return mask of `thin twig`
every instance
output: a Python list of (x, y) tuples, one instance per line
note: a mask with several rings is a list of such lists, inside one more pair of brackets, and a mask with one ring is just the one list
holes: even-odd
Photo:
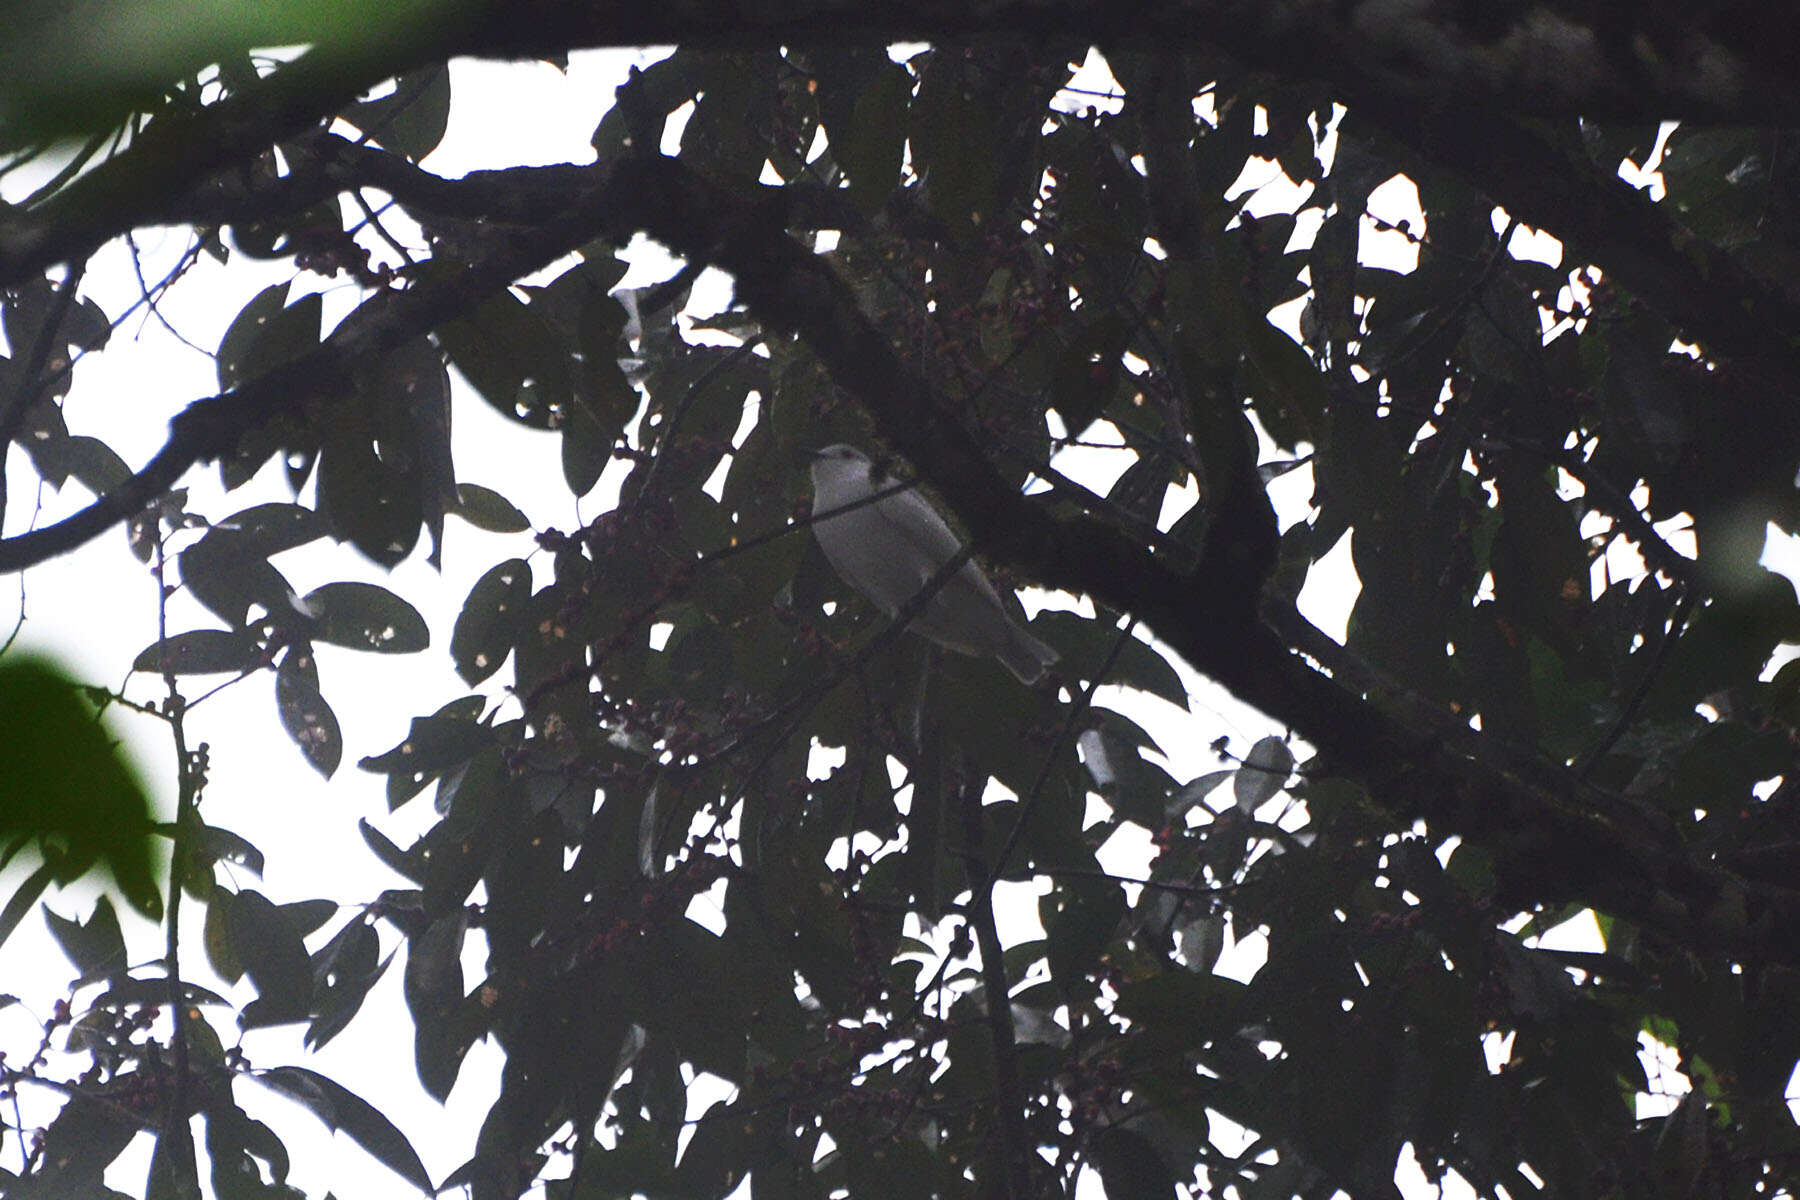
[[(164, 920), (166, 924), (165, 961), (171, 1019), (171, 1047), (175, 1079), (161, 1134), (163, 1138), (188, 1138), (189, 1152), (178, 1161), (192, 1162), (191, 1139), (186, 1118), (190, 1085), (190, 1065), (187, 1029), (187, 1001), (182, 992), (180, 965), (180, 921), (185, 878), (189, 864), (196, 792), (194, 766), (185, 735), (185, 705), (171, 661), (165, 656), (163, 677), (167, 691), (164, 708), (175, 749), (177, 777), (177, 807), (173, 825), (169, 900)], [(157, 589), (158, 641), (166, 645), (168, 636), (165, 538), (158, 537), (154, 578)]]
[(917, 481), (908, 480), (894, 483), (868, 495), (835, 507), (791, 520), (783, 525), (746, 539), (734, 540), (729, 544), (700, 554), (697, 561), (703, 563), (720, 561), (795, 533), (819, 522), (878, 502), (888, 497), (917, 487)]

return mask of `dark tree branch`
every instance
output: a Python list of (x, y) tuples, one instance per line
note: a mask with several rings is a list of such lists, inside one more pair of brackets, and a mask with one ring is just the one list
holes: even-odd
[(1372, 0), (1310, 0), (1274, 5), (1248, 0), (1158, 0), (1123, 6), (1092, 0), (1021, 0), (975, 5), (950, 0), (826, 0), (794, 8), (755, 9), (723, 0), (694, 0), (681, 4), (634, 0), (600, 6), (535, 1), (492, 5), (493, 18), (474, 32), (483, 55), (544, 55), (574, 46), (678, 43), (724, 47), (832, 41), (957, 40), (1001, 36), (1084, 40), (1111, 47), (1192, 52), (1216, 47), (1260, 69), (1323, 78), (1347, 90), (1381, 94), (1409, 104), (1479, 104), (1513, 112), (1653, 120), (1669, 117), (1792, 123), (1800, 114), (1800, 90), (1788, 8), (1775, 2), (1689, 7), (1532, 3), (1472, 5), (1441, 0), (1399, 6)]
[[(75, 548), (136, 513), (174, 485), (188, 467), (232, 453), (242, 435), (284, 412), (298, 411), (308, 400), (350, 387), (354, 368), (362, 361), (392, 349), (467, 311), (477, 301), (604, 233), (610, 206), (584, 201), (584, 192), (574, 191), (560, 218), (538, 230), (506, 240), (493, 253), (451, 276), (409, 290), (378, 293), (317, 348), (233, 390), (194, 402), (172, 420), (169, 440), (140, 471), (84, 509), (52, 525), (0, 541), (0, 571), (19, 571)], [(612, 175), (602, 168), (591, 168), (587, 177), (595, 197), (605, 190)]]
[[(1244, 600), (1251, 583), (1233, 571), (1184, 576), (1136, 542), (1092, 517), (1055, 518), (1024, 498), (991, 465), (974, 435), (941, 419), (942, 400), (861, 312), (849, 287), (818, 257), (672, 159), (650, 158), (623, 168), (614, 195), (634, 212), (618, 214), (691, 259), (709, 261), (735, 276), (739, 299), (768, 326), (798, 331), (840, 385), (864, 402), (882, 433), (958, 511), (983, 551), (1047, 584), (1095, 596), (1138, 617), (1197, 669), (1320, 747), (1329, 769), (1357, 778), (1400, 819), (1426, 818), (1438, 829), (1482, 841), (1495, 853), (1502, 904), (1578, 899), (1677, 937), (1705, 936), (1724, 946), (1769, 954), (1800, 944), (1800, 898), (1788, 889), (1755, 888), (1686, 852), (1652, 813), (1583, 785), (1561, 767), (1506, 753), (1485, 736), (1471, 733), (1467, 754), (1429, 729), (1404, 726), (1364, 698), (1314, 671), (1256, 617)], [(1748, 908), (1749, 922), (1731, 915)]]
[[(346, 381), (351, 363), (424, 332), (524, 273), (601, 234), (622, 239), (641, 229), (692, 261), (714, 264), (735, 276), (739, 299), (773, 330), (798, 331), (838, 382), (866, 405), (884, 435), (958, 511), (983, 549), (1048, 584), (1090, 594), (1135, 615), (1195, 666), (1248, 703), (1295, 729), (1321, 749), (1330, 768), (1358, 778), (1402, 819), (1427, 817), (1440, 829), (1481, 840), (1495, 851), (1503, 903), (1577, 898), (1678, 937), (1706, 935), (1726, 947), (1800, 947), (1800, 900), (1789, 889), (1752, 889), (1715, 866), (1693, 860), (1654, 819), (1580, 784), (1561, 768), (1489, 752), (1467, 753), (1398, 720), (1309, 667), (1257, 617), (1244, 572), (1220, 569), (1188, 575), (1100, 520), (1051, 517), (997, 473), (976, 436), (936, 415), (948, 410), (929, 383), (899, 356), (830, 265), (788, 236), (783, 205), (746, 203), (701, 179), (678, 161), (648, 154), (590, 168), (544, 168), (530, 177), (548, 186), (509, 203), (498, 197), (503, 172), (459, 181), (440, 180), (397, 159), (323, 144), (357, 185), (381, 187), (406, 203), (467, 216), (540, 220), (548, 209), (560, 214), (541, 232), (522, 234), (454, 279), (371, 300), (378, 308), (311, 354), (234, 392), (198, 402), (176, 418), (166, 447), (129, 483), (59, 525), (0, 542), (0, 569), (16, 569), (71, 548), (150, 502), (193, 463), (229, 452), (244, 430)], [(89, 174), (52, 203), (94, 213), (73, 243), (39, 239), (22, 258), (0, 227), (0, 264), (38, 268), (100, 239), (107, 196), (114, 220), (167, 210), (174, 171), (149, 153), (147, 142)], [(1640, 197), (1621, 197), (1591, 180), (1566, 189), (1578, 234), (1618, 249), (1624, 270), (1654, 275), (1653, 247), (1642, 238), (1608, 241), (1614, 225), (1665, 235), (1660, 216)], [(144, 163), (161, 185), (151, 200), (121, 199), (129, 160)], [(1729, 331), (1725, 312), (1687, 306), (1676, 309), (1721, 331), (1721, 345), (1757, 350)], [(209, 134), (214, 160), (261, 143), (235, 125), (232, 136)], [(1222, 512), (1209, 537), (1254, 544), (1256, 532)], [(283, 129), (302, 122), (301, 101), (253, 110)], [(1412, 131), (1419, 137), (1448, 133), (1448, 126), (1425, 124)], [(1556, 214), (1520, 212), (1558, 229)], [(1523, 156), (1528, 145), (1515, 139), (1501, 148)], [(1693, 280), (1693, 270), (1675, 263), (1676, 279)], [(290, 87), (315, 99), (329, 89)], [(1744, 321), (1734, 295), (1730, 320)]]
[(1448, 167), (1528, 224), (1549, 231), (1572, 247), (1575, 262), (1592, 262), (1709, 351), (1769, 373), (1789, 391), (1800, 375), (1800, 352), (1790, 333), (1800, 326), (1800, 303), (1773, 283), (1744, 269), (1729, 253), (1687, 230), (1663, 207), (1615, 175), (1606, 174), (1506, 115), (1472, 109), (1423, 109), (1377, 101), (1352, 107), (1349, 128), (1364, 120), (1374, 121), (1436, 167)]
[[(1524, 114), (1648, 120), (1675, 118), (1792, 124), (1800, 112), (1800, 53), (1794, 49), (1791, 11), (1777, 0), (1752, 0), (1726, 5), (1628, 5), (1524, 0), (1502, 5), (1430, 0), (1400, 6), (1376, 0), (1301, 0), (1275, 5), (1249, 0), (1150, 0), (1125, 6), (1094, 0), (1019, 0), (974, 5), (958, 0), (817, 0), (802, 6), (748, 6), (728, 0), (619, 0), (606, 4), (571, 4), (558, 0), (349, 0), (312, 18), (304, 5), (287, 15), (279, 33), (253, 15), (245, 33), (260, 40), (238, 46), (202, 31), (164, 51), (159, 65), (172, 75), (260, 45), (314, 45), (354, 93), (412, 65), (448, 56), (551, 57), (581, 47), (675, 44), (724, 49), (818, 42), (952, 41), (994, 37), (1077, 40), (1118, 48), (1203, 52), (1221, 50), (1260, 70), (1325, 79), (1340, 88), (1420, 105), (1471, 104)], [(40, 107), (81, 96), (93, 71), (94, 22), (136, 0), (105, 0), (73, 10), (80, 18), (40, 21), (0, 57), (0, 107)], [(375, 28), (381, 51), (353, 58), (355, 29)], [(151, 92), (173, 79), (141, 79)]]
[(0, 208), (0, 285), (16, 283), (60, 262), (83, 258), (110, 239), (140, 226), (178, 218), (171, 206), (211, 172), (245, 164), (276, 143), (300, 133), (345, 106), (374, 84), (446, 52), (439, 44), (368, 47), (358, 54), (309, 54), (271, 74), (256, 86), (193, 112), (167, 108), (151, 119), (128, 148), (29, 210)]
[[(838, 382), (866, 404), (889, 443), (908, 457), (958, 511), (983, 549), (1050, 585), (1088, 593), (1134, 614), (1195, 666), (1247, 702), (1297, 730), (1324, 752), (1331, 767), (1360, 779), (1402, 818), (1428, 817), (1436, 826), (1484, 841), (1497, 850), (1504, 897), (1525, 902), (1578, 897), (1646, 925), (1685, 935), (1703, 931), (1727, 945), (1791, 934), (1800, 926), (1800, 902), (1787, 890), (1749, 896), (1752, 924), (1718, 929), (1719, 915), (1744, 908), (1744, 885), (1716, 868), (1690, 860), (1653, 821), (1579, 785), (1560, 769), (1459, 752), (1425, 731), (1406, 727), (1312, 669), (1254, 615), (1251, 584), (1231, 569), (1184, 575), (1139, 543), (1094, 518), (1055, 518), (1024, 498), (996, 472), (976, 437), (936, 416), (947, 408), (921, 375), (902, 360), (829, 265), (787, 235), (781, 206), (746, 204), (704, 181), (676, 160), (646, 155), (608, 166), (541, 169), (558, 199), (581, 198), (541, 232), (519, 235), (502, 250), (450, 280), (374, 299), (383, 308), (288, 366), (225, 395), (197, 402), (175, 420), (168, 445), (130, 482), (59, 525), (0, 542), (0, 570), (20, 568), (69, 549), (137, 511), (174, 482), (188, 465), (229, 452), (245, 429), (346, 381), (351, 363), (426, 331), (512, 279), (603, 233), (622, 239), (641, 229), (693, 261), (715, 264), (736, 277), (739, 299), (772, 329), (799, 331)], [(499, 203), (500, 173), (451, 182), (372, 152), (354, 156), (356, 182), (381, 187), (407, 202), (466, 215)], [(518, 217), (556, 208), (546, 193), (529, 190)], [(1255, 542), (1255, 535), (1220, 519), (1210, 536)]]
[[(0, 285), (19, 281), (146, 223), (229, 220), (231, 184), (215, 180), (210, 200), (192, 181), (243, 164), (337, 111), (363, 90), (402, 70), (458, 52), (495, 56), (558, 52), (579, 46), (668, 42), (724, 45), (805, 41), (809, 35), (954, 38), (1007, 33), (1086, 38), (1107, 46), (1201, 49), (1212, 44), (1283, 75), (1317, 74), (1417, 151), (1449, 164), (1525, 220), (1558, 234), (1712, 351), (1767, 364), (1781, 382), (1800, 382), (1800, 354), (1781, 332), (1800, 327), (1800, 305), (1688, 232), (1630, 186), (1562, 153), (1505, 112), (1653, 119), (1670, 116), (1800, 121), (1800, 91), (1788, 40), (1762, 37), (1758, 26), (1787, 21), (1772, 3), (1677, 15), (1616, 7), (1590, 23), (1585, 9), (1539, 3), (1472, 18), (1468, 6), (1430, 2), (1398, 13), (1372, 2), (1267, 7), (1223, 0), (1154, 3), (1123, 10), (1091, 0), (1017, 0), (1001, 6), (857, 4), (828, 0), (797, 17), (757, 17), (725, 4), (573, 6), (540, 1), (525, 5), (462, 4), (433, 41), (364, 53), (310, 53), (249, 89), (195, 112), (159, 115), (126, 152), (94, 168), (35, 209), (0, 211)], [(480, 173), (464, 181), (436, 180), (400, 158), (365, 148), (293, 187), (319, 197), (352, 178), (443, 214), (528, 221), (578, 167)], [(499, 194), (532, 180), (517, 197)]]

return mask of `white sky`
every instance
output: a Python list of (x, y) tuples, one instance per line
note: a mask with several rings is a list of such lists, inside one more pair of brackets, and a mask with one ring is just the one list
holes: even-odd
[[(435, 820), (428, 799), (386, 815), (381, 777), (357, 771), (355, 761), (399, 742), (410, 719), (468, 691), (452, 672), (447, 651), (452, 621), (476, 576), (504, 556), (532, 553), (531, 535), (490, 535), (451, 519), (439, 578), (417, 555), (389, 576), (346, 549), (317, 544), (276, 560), (301, 594), (327, 579), (358, 578), (386, 585), (419, 607), (432, 629), (432, 649), (414, 656), (378, 656), (321, 646), (318, 655), (323, 691), (345, 731), (344, 763), (330, 786), (320, 780), (279, 728), (267, 671), (237, 684), (192, 711), (189, 738), (211, 744), (212, 772), (203, 810), (208, 821), (242, 834), (268, 854), (268, 875), (240, 880), (280, 902), (322, 896), (352, 904), (403, 882), (379, 867), (355, 831), (357, 817), (368, 817), (404, 846)], [(72, 431), (98, 434), (136, 466), (161, 445), (172, 412), (217, 388), (211, 351), (242, 304), (268, 284), (290, 278), (287, 266), (236, 260), (228, 269), (203, 256), (155, 316), (134, 314), (104, 352), (81, 361), (65, 412)], [(630, 65), (661, 57), (661, 53), (587, 52), (572, 55), (567, 75), (543, 64), (453, 63), (455, 107), (448, 136), (424, 165), (449, 177), (479, 168), (592, 160), (587, 140)], [(499, 1053), (486, 1043), (473, 1049), (446, 1110), (417, 1087), (396, 962), (349, 1029), (317, 1056), (301, 1053), (300, 1026), (257, 1033), (245, 1045), (259, 1065), (301, 1062), (347, 1085), (387, 1113), (409, 1136), (435, 1179), (462, 1163), (496, 1087)], [(120, 686), (122, 667), (156, 638), (154, 584), (115, 529), (75, 555), (26, 574), (24, 644), (52, 651), (95, 681)], [(556, 436), (524, 430), (470, 395), (458, 380), (453, 441), (460, 479), (500, 489), (540, 527), (572, 528), (600, 510), (597, 496), (577, 506), (562, 487)], [(1101, 701), (1128, 711), (1158, 739), (1179, 779), (1218, 767), (1205, 745), (1225, 731), (1239, 754), (1270, 729), (1260, 717), (1178, 663), (1193, 711), (1103, 688)], [(309, 1115), (245, 1083), (236, 1094), (253, 1116), (266, 1114), (293, 1154), (293, 1183), (312, 1194), (376, 1195), (401, 1184), (343, 1138), (333, 1142)], [(26, 1002), (0, 1011), (0, 1047), (14, 1053), (36, 1043), (36, 1026), (71, 969), (33, 918), (0, 951), (0, 978)], [(1319, 567), (1301, 599), (1302, 611), (1339, 640), (1356, 585), (1345, 542)], [(133, 304), (140, 291), (127, 253), (116, 243), (96, 256), (83, 289), (112, 316)], [(196, 510), (217, 517), (261, 501), (290, 499), (277, 469), (223, 499), (212, 470), (192, 478)], [(168, 803), (172, 756), (160, 725), (135, 717), (112, 723), (143, 761)], [(1251, 164), (1238, 185), (1258, 211), (1289, 211), (1301, 195), (1271, 163)], [(188, 245), (185, 231), (152, 231), (137, 238), (148, 278), (159, 278)], [(1121, 874), (1141, 874), (1149, 843), (1140, 830), (1108, 843), (1106, 865)], [(1303, 516), (1310, 494), (1310, 471), (1286, 475), (1274, 488), (1284, 525)], [(29, 512), (34, 480), (14, 452), (6, 532), (16, 533)], [(1401, 179), (1376, 194), (1387, 220), (1419, 219), (1410, 185)], [(1032, 888), (1014, 884), (1008, 942), (1036, 933)], [(200, 906), (188, 905), (183, 930), (184, 972), (201, 979)], [(1365, 254), (1405, 259), (1415, 248), (1365, 221)], [(86, 493), (75, 485), (43, 497), (41, 524), (86, 504)], [(116, 1164), (110, 1181), (125, 1192), (142, 1190), (142, 1144)], [(144, 962), (161, 952), (158, 932), (127, 917), (131, 946)], [(171, 606), (171, 632), (216, 623), (180, 596)], [(668, 274), (668, 260), (651, 248), (624, 285), (637, 286)], [(340, 282), (325, 286), (328, 321), (341, 317), (359, 295)], [(63, 915), (86, 916), (93, 892), (75, 888), (50, 899)], [(1123, 467), (1100, 454), (1064, 466), (1092, 479)], [(1255, 970), (1260, 950), (1253, 939), (1228, 960), (1243, 974)], [(1435, 1195), (1416, 1168), (1402, 1166), (1408, 1195)], [(0, 621), (16, 612), (15, 582), (0, 579)], [(1100, 93), (1113, 86), (1096, 58), (1082, 84)], [(128, 692), (148, 700), (161, 684), (139, 677)], [(17, 865), (0, 877), (1, 896), (23, 876)], [(698, 303), (722, 305), (725, 292), (716, 286)]]

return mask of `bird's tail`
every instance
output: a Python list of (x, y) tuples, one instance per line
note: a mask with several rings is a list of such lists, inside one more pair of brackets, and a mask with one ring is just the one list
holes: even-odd
[(1059, 659), (1059, 652), (1034, 637), (1018, 624), (1009, 622), (1011, 637), (997, 656), (1000, 662), (1023, 683), (1029, 686), (1037, 683), (1047, 667)]

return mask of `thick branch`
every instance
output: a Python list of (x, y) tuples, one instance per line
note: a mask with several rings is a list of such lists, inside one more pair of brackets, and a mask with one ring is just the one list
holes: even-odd
[[(1800, 123), (1800, 92), (1781, 40), (1758, 35), (1761, 7), (1736, 5), (1725, 18), (1705, 9), (1680, 15), (1613, 5), (1592, 28), (1577, 6), (1521, 5), (1495, 17), (1463, 5), (1429, 2), (1399, 10), (1370, 0), (1348, 4), (1253, 5), (1237, 0), (1171, 0), (1123, 9), (1089, 0), (1022, 0), (991, 6), (823, 1), (800, 12), (770, 15), (708, 0), (680, 4), (462, 6), (433, 42), (381, 46), (360, 56), (310, 53), (251, 88), (195, 113), (157, 117), (124, 154), (94, 168), (35, 210), (0, 210), (0, 286), (21, 281), (146, 223), (222, 220), (232, 208), (234, 181), (194, 186), (209, 173), (240, 165), (341, 109), (355, 95), (400, 70), (448, 54), (520, 55), (587, 46), (679, 41), (691, 44), (801, 42), (823, 36), (945, 39), (1005, 33), (1088, 38), (1102, 45), (1198, 50), (1213, 44), (1275, 72), (1326, 77), (1351, 101), (1423, 154), (1451, 165), (1526, 220), (1563, 238), (1712, 351), (1769, 364), (1782, 381), (1800, 381), (1800, 356), (1782, 332), (1800, 327), (1800, 306), (1690, 234), (1630, 187), (1568, 157), (1503, 112), (1651, 119), (1676, 115)], [(327, 189), (352, 177), (376, 187), (388, 176), (443, 213), (485, 194), (484, 217), (527, 219), (534, 196), (497, 197), (502, 178), (516, 186), (522, 176), (492, 172), (459, 190), (389, 155), (381, 164), (369, 155), (340, 156), (288, 186)], [(579, 168), (546, 168), (543, 182)]]
[(1706, 350), (1764, 370), (1790, 385), (1800, 379), (1800, 354), (1790, 332), (1800, 326), (1800, 303), (1770, 282), (1744, 269), (1731, 255), (1683, 227), (1670, 212), (1618, 177), (1601, 173), (1590, 162), (1571, 156), (1509, 116), (1478, 110), (1426, 110), (1382, 101), (1352, 107), (1352, 122), (1367, 118), (1386, 128), (1432, 165), (1450, 168), (1528, 224), (1547, 230), (1572, 246), (1574, 262), (1593, 262)]
[(433, 56), (436, 47), (418, 44), (407, 46), (371, 46), (358, 56), (309, 54), (273, 73), (256, 86), (190, 113), (167, 110), (149, 122), (127, 150), (86, 173), (31, 211), (0, 208), (0, 287), (29, 278), (57, 263), (83, 258), (110, 239), (147, 224), (181, 219), (173, 205), (211, 172), (247, 163), (276, 143), (301, 132), (346, 105), (374, 84)]
[(171, 487), (190, 466), (233, 452), (243, 434), (284, 412), (300, 411), (307, 401), (351, 387), (353, 370), (360, 362), (390, 350), (467, 311), (475, 302), (603, 234), (612, 206), (597, 201), (610, 184), (612, 173), (598, 167), (588, 169), (589, 192), (571, 192), (571, 205), (559, 220), (504, 243), (500, 249), (461, 271), (409, 291), (378, 294), (315, 349), (231, 391), (196, 401), (172, 420), (169, 439), (144, 468), (86, 508), (50, 526), (0, 540), (0, 572), (21, 570), (73, 549), (138, 512)]
[[(1729, 874), (1690, 858), (1652, 815), (1579, 784), (1565, 770), (1512, 755), (1474, 734), (1467, 754), (1424, 729), (1413, 730), (1305, 665), (1243, 603), (1248, 582), (1227, 571), (1188, 577), (1100, 520), (1050, 517), (999, 476), (972, 434), (939, 416), (948, 406), (859, 310), (853, 293), (825, 262), (673, 160), (654, 158), (625, 167), (613, 194), (632, 211), (617, 214), (690, 258), (712, 263), (735, 275), (739, 297), (765, 324), (799, 332), (839, 384), (862, 401), (891, 445), (906, 455), (958, 511), (983, 550), (1049, 585), (1087, 593), (1135, 615), (1194, 666), (1246, 701), (1301, 733), (1324, 753), (1328, 768), (1353, 776), (1400, 819), (1428, 818), (1438, 829), (1481, 840), (1495, 852), (1503, 904), (1577, 898), (1676, 937), (1711, 937), (1726, 947), (1800, 945), (1800, 905), (1790, 891), (1755, 893)], [(1751, 921), (1735, 921), (1748, 904)]]
[(1719, 8), (1535, 3), (1478, 6), (1446, 0), (1397, 5), (1375, 0), (1304, 0), (1276, 5), (1250, 0), (1157, 0), (1125, 6), (1094, 0), (1013, 0), (985, 5), (946, 0), (821, 0), (802, 6), (758, 8), (721, 0), (625, 0), (605, 6), (536, 1), (498, 5), (476, 53), (537, 56), (576, 46), (660, 44), (761, 45), (831, 41), (960, 40), (983, 37), (1078, 38), (1111, 47), (1190, 51), (1217, 47), (1263, 70), (1324, 78), (1348, 90), (1378, 93), (1409, 104), (1478, 104), (1516, 113), (1650, 120), (1675, 117), (1792, 123), (1800, 116), (1800, 98), (1786, 6), (1770, 3)]
[[(1482, 840), (1495, 849), (1504, 900), (1577, 899), (1686, 938), (1703, 933), (1725, 945), (1800, 946), (1800, 909), (1790, 891), (1751, 893), (1726, 873), (1691, 859), (1657, 824), (1545, 765), (1511, 760), (1486, 743), (1469, 755), (1397, 720), (1303, 664), (1256, 616), (1245, 596), (1254, 588), (1231, 569), (1185, 576), (1141, 544), (1094, 518), (1054, 518), (1024, 498), (995, 471), (975, 437), (942, 417), (947, 405), (860, 310), (853, 292), (824, 261), (787, 236), (779, 206), (749, 204), (707, 183), (676, 160), (651, 156), (591, 168), (559, 168), (558, 187), (586, 187), (572, 213), (449, 281), (378, 299), (386, 307), (285, 369), (227, 395), (198, 402), (176, 420), (168, 446), (132, 482), (61, 525), (0, 543), (0, 569), (15, 569), (75, 546), (155, 497), (191, 463), (227, 452), (244, 429), (343, 382), (353, 361), (418, 335), (514, 278), (603, 232), (620, 239), (642, 229), (694, 261), (717, 265), (736, 277), (739, 298), (769, 327), (799, 332), (840, 384), (866, 404), (889, 443), (905, 454), (957, 509), (982, 547), (1048, 584), (1087, 593), (1134, 614), (1194, 665), (1247, 702), (1294, 728), (1323, 751), (1331, 768), (1358, 778), (1401, 818), (1427, 817), (1439, 828)], [(478, 179), (465, 188), (401, 164), (382, 185), (425, 205), (461, 203), (493, 183)], [(1748, 907), (1751, 922), (1720, 925)]]
[[(728, 0), (620, 0), (605, 4), (572, 4), (559, 0), (350, 0), (327, 6), (292, 6), (275, 27), (266, 14), (239, 17), (245, 42), (235, 47), (203, 23), (163, 47), (148, 69), (126, 70), (93, 62), (94, 47), (120, 35), (106, 18), (141, 7), (140, 0), (103, 0), (71, 9), (77, 18), (34, 25), (0, 61), (16, 77), (0, 98), (30, 107), (91, 91), (93, 73), (115, 84), (129, 77), (152, 93), (175, 80), (144, 77), (153, 69), (175, 72), (260, 45), (325, 45), (342, 64), (357, 37), (411, 63), (462, 54), (496, 57), (554, 56), (581, 47), (675, 44), (729, 48), (822, 42), (952, 41), (988, 37), (1082, 40), (1110, 47), (1190, 51), (1220, 49), (1265, 71), (1327, 79), (1345, 90), (1383, 95), (1410, 105), (1476, 104), (1516, 113), (1644, 120), (1679, 118), (1792, 124), (1800, 113), (1800, 77), (1788, 6), (1772, 0), (1689, 6), (1532, 2), (1481, 4), (1444, 0), (1396, 4), (1381, 0), (1147, 0), (1126, 6), (1097, 0), (1006, 0), (978, 5), (959, 0), (816, 0), (804, 5), (746, 5)], [(365, 74), (353, 93), (385, 76)]]

